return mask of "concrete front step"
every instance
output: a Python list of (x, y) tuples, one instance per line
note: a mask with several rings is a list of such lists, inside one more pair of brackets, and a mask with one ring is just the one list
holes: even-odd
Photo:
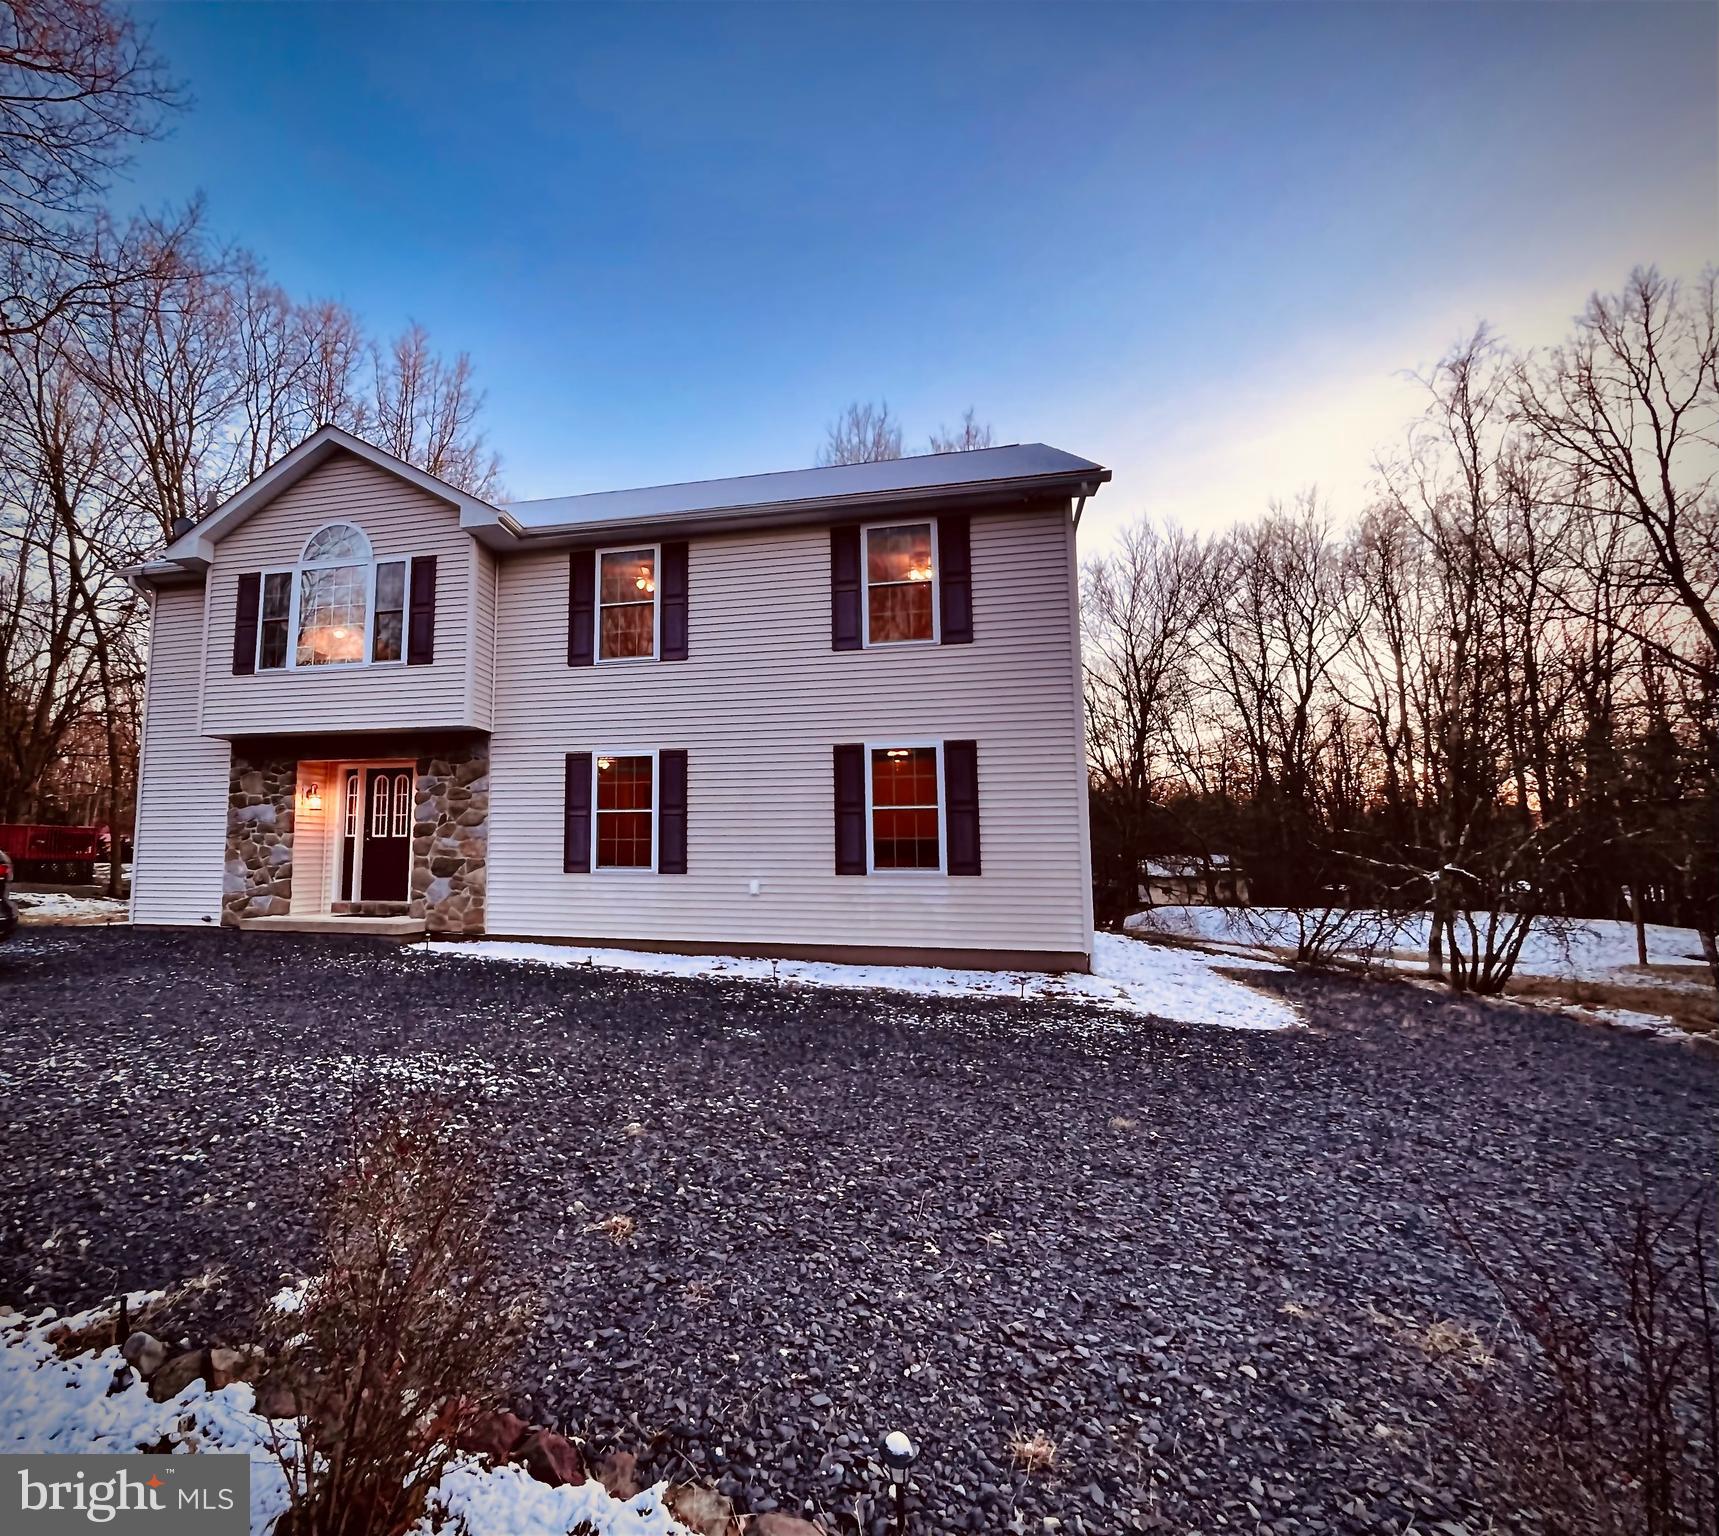
[(238, 925), (242, 931), (387, 937), (406, 940), (422, 937), (426, 931), (425, 919), (408, 916), (368, 916), (324, 914), (285, 915), (240, 918)]

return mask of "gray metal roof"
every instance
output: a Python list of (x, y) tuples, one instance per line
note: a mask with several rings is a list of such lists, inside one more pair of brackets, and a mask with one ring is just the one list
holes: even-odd
[(404, 479), (458, 509), (460, 526), (490, 547), (504, 552), (526, 541), (538, 546), (578, 543), (622, 532), (657, 537), (790, 523), (801, 519), (887, 513), (891, 509), (1090, 495), (1111, 478), (1108, 468), (1038, 442), (882, 462), (807, 469), (517, 502), (499, 506), (458, 490), (337, 428), (325, 425), (250, 483), (171, 542), (156, 561), (129, 569), (126, 574), (139, 588), (194, 578), (210, 567), (217, 541), (336, 453), (348, 452)]
[(505, 512), (524, 531), (574, 531), (581, 527), (704, 516), (732, 512), (820, 508), (849, 501), (855, 505), (1015, 487), (1030, 491), (1037, 482), (1046, 490), (1084, 479), (1096, 485), (1109, 479), (1109, 471), (1095, 463), (1039, 442), (968, 451), (914, 456), (882, 462), (823, 467), (505, 503)]

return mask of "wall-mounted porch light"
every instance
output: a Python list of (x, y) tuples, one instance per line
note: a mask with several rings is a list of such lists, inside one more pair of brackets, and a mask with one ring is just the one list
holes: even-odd
[(322, 807), (322, 791), (319, 783), (313, 782), (308, 782), (300, 785), (300, 796), (304, 809), (311, 811), (320, 811)]

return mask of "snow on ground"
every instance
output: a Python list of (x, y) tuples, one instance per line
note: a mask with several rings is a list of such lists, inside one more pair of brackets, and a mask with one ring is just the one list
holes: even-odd
[[(286, 1481), (271, 1448), (271, 1434), (289, 1444), (296, 1435), (291, 1421), (272, 1421), (253, 1414), (253, 1388), (239, 1383), (213, 1392), (198, 1380), (176, 1398), (157, 1404), (115, 1347), (61, 1361), (46, 1336), (58, 1320), (49, 1312), (32, 1317), (0, 1316), (0, 1454), (84, 1452), (124, 1455), (169, 1437), (178, 1453), (188, 1453), (188, 1439), (201, 1451), (247, 1453), (251, 1460), (251, 1534), (264, 1536), (287, 1506)], [(665, 1511), (661, 1484), (626, 1502), (615, 1500), (593, 1479), (577, 1486), (552, 1488), (536, 1482), (517, 1467), (492, 1468), (464, 1459), (446, 1473), (435, 1500), (463, 1519), (469, 1536), (564, 1536), (573, 1528), (597, 1536), (691, 1536)], [(65, 1320), (75, 1329), (94, 1322), (102, 1313), (93, 1310)], [(154, 1296), (139, 1291), (127, 1298), (134, 1311)], [(430, 1536), (429, 1518), (417, 1526), (417, 1536)], [(119, 1372), (128, 1384), (108, 1395)]]
[(521, 942), (451, 941), (413, 948), (413, 954), (564, 966), (592, 966), (646, 974), (742, 980), (796, 986), (887, 990), (919, 995), (1008, 997), (1035, 1000), (1079, 1000), (1164, 1020), (1250, 1029), (1282, 1029), (1300, 1022), (1291, 1005), (1224, 975), (1221, 971), (1282, 971), (1269, 961), (1166, 947), (1106, 933), (1093, 934), (1093, 973), (996, 972), (920, 966), (851, 965), (822, 962), (757, 959), (728, 955), (687, 955)]
[[(1516, 969), (1519, 974), (1587, 981), (1643, 981), (1636, 963), (1635, 929), (1628, 921), (1576, 920), (1567, 936), (1544, 924), (1537, 925), (1524, 944)], [(1155, 907), (1127, 920), (1131, 931), (1188, 938), (1253, 951), (1296, 944), (1295, 915), (1281, 908)], [(1692, 929), (1650, 924), (1647, 928), (1649, 966), (1703, 964), (1698, 936)], [(1416, 912), (1399, 921), (1389, 941), (1393, 948), (1424, 955), (1429, 927), (1428, 914)], [(1655, 977), (1647, 984), (1664, 985), (1678, 978)], [(1692, 985), (1708, 985), (1695, 977)]]
[(104, 897), (75, 896), (60, 892), (32, 892), (14, 890), (11, 898), (22, 920), (47, 924), (73, 922), (81, 923), (126, 922), (129, 916), (129, 905), (126, 900)]
[(1681, 1040), (1690, 1038), (1690, 1033), (1679, 1027), (1674, 1019), (1664, 1015), (1619, 1008), (1608, 1008), (1583, 1005), (1565, 1005), (1566, 1012), (1628, 1032)]

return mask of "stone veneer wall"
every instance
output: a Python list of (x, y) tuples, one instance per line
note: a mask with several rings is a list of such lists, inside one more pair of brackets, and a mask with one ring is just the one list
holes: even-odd
[(235, 925), (240, 917), (280, 915), (290, 912), (292, 888), (292, 855), (297, 769), (297, 758), (254, 758), (234, 750), (230, 767), (227, 851), (223, 882), (222, 925)]
[(485, 737), (439, 748), (439, 755), (419, 758), (416, 767), (415, 809), (411, 887), (413, 916), (423, 916), (431, 933), (472, 934), (484, 931), (489, 795), (489, 743)]
[[(433, 933), (476, 934), (484, 931), (489, 795), (489, 745), (486, 738), (440, 742), (415, 760), (415, 800), (409, 911)], [(285, 915), (291, 911), (294, 821), (299, 757), (278, 757), (235, 745), (231, 765), (222, 923), (231, 926), (243, 917)], [(360, 909), (401, 910), (398, 904), (360, 904)], [(354, 752), (354, 756), (386, 756), (385, 751)]]

